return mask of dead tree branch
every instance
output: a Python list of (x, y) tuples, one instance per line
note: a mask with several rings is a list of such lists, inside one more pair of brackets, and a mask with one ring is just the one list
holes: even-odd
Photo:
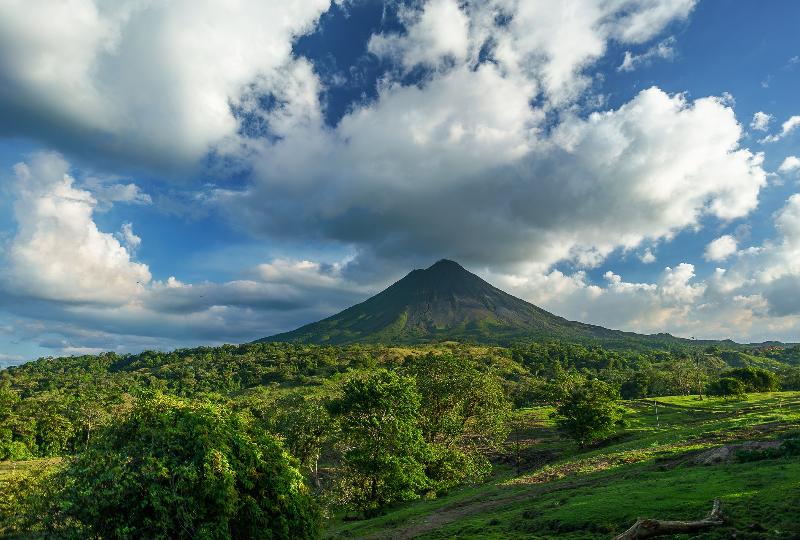
[(691, 533), (705, 530), (723, 524), (723, 518), (719, 499), (715, 499), (711, 513), (706, 518), (696, 521), (671, 521), (639, 518), (632, 527), (623, 533), (615, 537), (615, 540), (640, 540), (665, 535), (672, 534)]

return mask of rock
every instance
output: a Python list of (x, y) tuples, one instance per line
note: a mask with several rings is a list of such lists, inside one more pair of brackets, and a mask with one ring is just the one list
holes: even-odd
[(709, 449), (703, 452), (694, 458), (693, 463), (700, 465), (711, 465), (730, 462), (736, 457), (736, 453), (740, 451), (758, 451), (779, 448), (782, 441), (748, 441), (742, 443), (726, 445)]

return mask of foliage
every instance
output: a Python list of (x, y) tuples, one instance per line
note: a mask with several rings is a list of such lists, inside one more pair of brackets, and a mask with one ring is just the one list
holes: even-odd
[(508, 423), (511, 407), (499, 379), (495, 375), (480, 370), (477, 362), (471, 359), (458, 357), (452, 354), (428, 354), (409, 360), (405, 370), (414, 376), (421, 399), (420, 423), (424, 438), (431, 446), (431, 456), (427, 468), (427, 474), (432, 481), (436, 491), (440, 492), (467, 481), (478, 481), (485, 477), (491, 469), (485, 454), (504, 442), (508, 433)]
[(60, 465), (58, 461), (46, 460), (22, 462), (19, 467), (15, 466), (11, 473), (0, 475), (0, 537), (28, 535), (34, 533), (42, 535), (45, 531), (43, 518), (53, 511), (52, 497), (57, 491), (54, 477)]
[(572, 540), (604, 540), (627, 529), (639, 516), (692, 521), (708, 514), (713, 498), (721, 498), (727, 522), (720, 530), (696, 536), (705, 539), (741, 538), (751, 540), (800, 537), (800, 522), (797, 518), (797, 502), (800, 498), (800, 459), (795, 455), (753, 463), (733, 462), (710, 466), (693, 464), (698, 452), (715, 446), (753, 439), (753, 427), (769, 423), (774, 432), (762, 436), (797, 438), (796, 427), (800, 421), (800, 392), (767, 394), (749, 394), (747, 401), (730, 401), (712, 397), (699, 401), (696, 396), (678, 396), (659, 399), (659, 420), (657, 424), (651, 400), (626, 403), (626, 437), (615, 438), (600, 447), (578, 451), (554, 431), (549, 406), (520, 411), (527, 419), (527, 429), (521, 434), (522, 454), (541, 458), (545, 451), (551, 455), (547, 465), (538, 464), (519, 475), (505, 469), (481, 486), (460, 488), (437, 499), (428, 499), (402, 505), (370, 520), (333, 522), (325, 532), (329, 538), (394, 538), (404, 535), (426, 538), (493, 539), (524, 538), (554, 538)]
[(768, 448), (760, 450), (744, 450), (736, 453), (737, 460), (741, 462), (748, 462), (759, 461), (767, 459), (774, 459), (782, 457), (787, 457), (800, 456), (800, 438), (788, 438), (783, 441), (779, 447), (775, 448)]
[(778, 376), (771, 372), (764, 369), (752, 367), (745, 367), (729, 370), (723, 373), (724, 377), (734, 378), (739, 380), (744, 384), (746, 392), (767, 392), (779, 389), (779, 380)]
[(342, 443), (345, 447), (341, 478), (344, 501), (368, 513), (393, 502), (417, 498), (429, 485), (425, 472), (425, 462), (428, 457), (428, 449), (417, 421), (419, 415), (420, 399), (415, 380), (387, 370), (378, 370), (366, 376), (353, 378), (344, 385), (341, 396), (330, 404), (331, 413), (338, 419), (342, 435)]
[(506, 424), (511, 407), (499, 380), (495, 375), (480, 370), (476, 361), (451, 354), (428, 354), (408, 361), (407, 371), (414, 376), (421, 399), (421, 426), (425, 439), (429, 442), (451, 447), (478, 449), (494, 448), (505, 440), (508, 430)]
[(712, 396), (722, 396), (732, 398), (743, 398), (746, 394), (746, 386), (740, 379), (731, 377), (723, 377), (709, 384), (707, 388), (707, 393)]
[(310, 538), (317, 536), (318, 518), (316, 507), (293, 461), (275, 439), (252, 428), (250, 420), (244, 415), (233, 413), (221, 404), (200, 400), (192, 402), (174, 397), (153, 396), (142, 399), (124, 420), (105, 429), (91, 444), (87, 450), (71, 460), (60, 474), (64, 487), (57, 504), (60, 512), (55, 514), (62, 523), (78, 522), (87, 536), (95, 535), (105, 538)]
[(328, 412), (322, 399), (297, 392), (293, 392), (276, 400), (271, 406), (271, 412), (267, 418), (268, 429), (282, 438), (287, 449), (312, 475), (317, 485), (319, 482), (318, 463), (324, 446), (330, 441), (335, 431), (334, 423)]
[(611, 434), (622, 418), (623, 410), (619, 403), (619, 393), (607, 383), (597, 380), (590, 380), (574, 390), (557, 409), (557, 426), (565, 432), (583, 447), (589, 443)]

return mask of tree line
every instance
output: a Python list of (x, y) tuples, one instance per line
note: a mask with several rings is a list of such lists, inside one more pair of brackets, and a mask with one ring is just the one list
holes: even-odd
[(0, 371), (0, 461), (55, 457), (53, 466), (1, 486), (0, 532), (38, 531), (56, 537), (143, 538), (315, 537), (325, 514), (348, 511), (354, 516), (370, 516), (397, 502), (440, 495), (460, 485), (483, 481), (492, 471), (492, 459), (504, 450), (514, 409), (540, 405), (552, 406), (558, 427), (582, 447), (615, 433), (623, 417), (620, 400), (679, 394), (723, 395), (734, 398), (750, 392), (800, 388), (796, 348), (741, 351), (711, 347), (664, 351), (622, 351), (557, 342), (523, 344), (507, 348), (453, 344), (407, 348), (376, 346), (327, 347), (292, 344), (254, 344), (123, 355), (112, 354), (45, 359)]

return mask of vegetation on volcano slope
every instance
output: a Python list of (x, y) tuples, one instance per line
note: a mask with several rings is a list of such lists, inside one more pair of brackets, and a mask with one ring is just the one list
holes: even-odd
[[(800, 389), (797, 348), (723, 349), (714, 346), (641, 351), (612, 350), (553, 342), (521, 344), (510, 348), (465, 346), (454, 343), (415, 347), (361, 346), (334, 347), (275, 343), (118, 355), (48, 358), (0, 372), (0, 461), (0, 484), (0, 532), (21, 537), (42, 533), (81, 536), (120, 537), (136, 523), (116, 523), (110, 534), (96, 517), (75, 514), (76, 507), (94, 507), (71, 496), (121, 488), (165, 496), (154, 505), (169, 515), (178, 503), (190, 532), (208, 525), (222, 539), (242, 528), (238, 505), (256, 489), (263, 493), (302, 471), (305, 487), (315, 500), (288, 510), (275, 519), (312, 524), (315, 505), (323, 512), (325, 535), (346, 536), (412, 534), (477, 536), (483, 528), (501, 537), (573, 534), (575, 538), (604, 537), (640, 514), (694, 519), (707, 513), (711, 498), (721, 496), (741, 537), (752, 527), (773, 527), (753, 534), (780, 536), (770, 530), (793, 531), (781, 504), (796, 503), (797, 458), (787, 455), (754, 456), (760, 460), (699, 468), (686, 461), (688, 453), (730, 441), (784, 437), (797, 426), (798, 396), (792, 393), (758, 394), (753, 392), (778, 385), (785, 390)], [(579, 405), (590, 388), (602, 388), (612, 412), (617, 391), (625, 399), (624, 427), (605, 422), (579, 445), (555, 427), (572, 399)], [(151, 469), (132, 475), (125, 465), (141, 433), (165, 450), (152, 456)], [(657, 411), (652, 396), (696, 394), (723, 379), (740, 380), (749, 390), (745, 401), (735, 396), (658, 398)], [(282, 463), (284, 474), (272, 468), (267, 485), (256, 486), (235, 470), (257, 471), (260, 463)], [(167, 408), (147, 422), (135, 422), (136, 415), (153, 399)], [(215, 489), (198, 499), (191, 483), (206, 477), (219, 479)], [(210, 432), (199, 419), (210, 415), (225, 419), (226, 433)], [(209, 441), (177, 457), (180, 438)], [(602, 419), (591, 410), (578, 408), (580, 418)], [(44, 499), (58, 503), (58, 510), (42, 511)], [(184, 489), (158, 479), (180, 478)], [(169, 411), (184, 411), (191, 420), (180, 420)], [(113, 515), (113, 509), (98, 508), (97, 517)], [(625, 498), (635, 492), (635, 506)], [(211, 521), (191, 521), (205, 514)]]

